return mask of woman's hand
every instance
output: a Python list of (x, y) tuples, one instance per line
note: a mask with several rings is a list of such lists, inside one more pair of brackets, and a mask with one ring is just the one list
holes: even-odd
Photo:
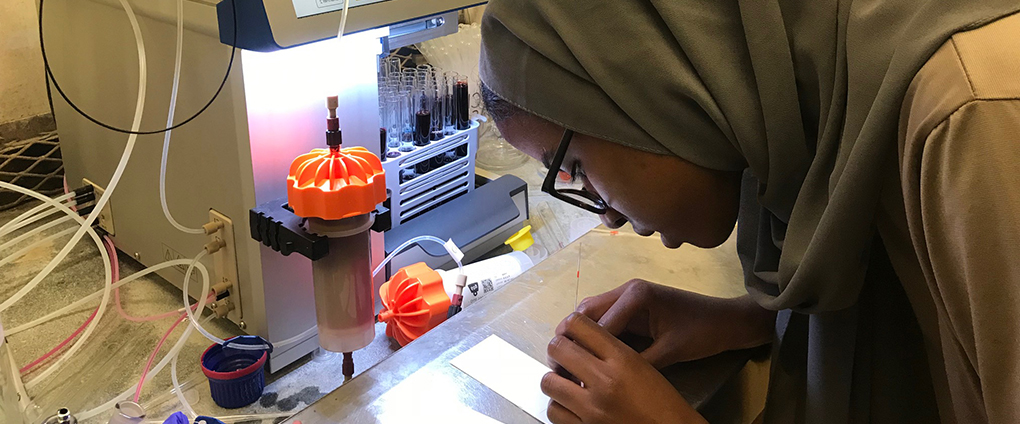
[(636, 279), (630, 281), (611, 291), (584, 299), (578, 306), (578, 312), (597, 322), (610, 334), (618, 336), (625, 332), (653, 339), (653, 343), (639, 354), (656, 368), (662, 368), (675, 363), (700, 359), (726, 351), (753, 347), (768, 343), (773, 339), (775, 313), (763, 309), (748, 296), (732, 299), (716, 298)]
[(572, 423), (702, 423), (706, 422), (682, 397), (664, 377), (636, 352), (586, 316), (575, 311), (558, 325), (556, 335), (548, 345), (548, 357), (571, 375), (571, 380), (552, 371), (542, 378), (541, 390), (551, 398), (548, 412), (548, 419), (555, 424)]

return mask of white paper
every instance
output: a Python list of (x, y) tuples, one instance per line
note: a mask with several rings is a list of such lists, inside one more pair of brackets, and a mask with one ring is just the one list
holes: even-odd
[(444, 375), (427, 369), (423, 369), (414, 373), (375, 401), (371, 406), (374, 410), (378, 424), (402, 424), (419, 422), (433, 423), (503, 424), (501, 422), (463, 405), (456, 396), (463, 383), (455, 381)]
[(547, 410), (550, 399), (540, 390), (540, 383), (543, 376), (551, 370), (544, 364), (536, 360), (495, 335), (492, 335), (452, 360), (451, 364), (480, 382), (543, 423), (551, 424), (547, 417)]

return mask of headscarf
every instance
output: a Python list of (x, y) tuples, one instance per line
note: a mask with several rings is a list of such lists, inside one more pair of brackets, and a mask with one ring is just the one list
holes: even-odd
[(527, 111), (576, 131), (649, 152), (674, 155), (709, 169), (736, 171), (747, 168), (758, 181), (758, 202), (762, 208), (752, 274), (745, 281), (750, 293), (764, 308), (812, 313), (843, 310), (856, 302), (867, 268), (880, 189), (895, 164), (899, 110), (909, 82), (934, 51), (954, 33), (979, 26), (1019, 10), (1018, 0), (864, 0), (838, 1), (778, 0), (635, 0), (631, 1), (491, 0), (482, 21), (481, 79), (495, 94)]
[[(944, 410), (934, 407), (931, 376), (923, 377), (912, 365), (925, 360), (880, 344), (877, 333), (889, 339), (914, 333), (902, 317), (887, 319), (911, 307), (888, 281), (896, 279), (881, 243), (876, 244), (875, 221), (882, 187), (896, 174), (899, 112), (910, 81), (932, 54), (954, 33), (974, 28), (1020, 10), (1018, 0), (632, 0), (628, 1), (526, 0), (490, 0), (482, 25), (481, 79), (493, 92), (524, 110), (575, 131), (645, 151), (675, 155), (706, 168), (745, 172), (744, 199), (742, 203), (737, 243), (749, 294), (763, 307), (778, 310), (765, 422), (815, 422), (900, 421), (897, 416), (932, 421)], [(869, 384), (901, 387), (894, 399), (873, 399)]]

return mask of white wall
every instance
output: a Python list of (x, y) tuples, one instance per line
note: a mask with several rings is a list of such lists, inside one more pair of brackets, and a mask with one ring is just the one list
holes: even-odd
[(35, 0), (0, 0), (0, 124), (43, 114), (50, 112), (47, 99), (42, 60), (39, 50), (36, 4)]

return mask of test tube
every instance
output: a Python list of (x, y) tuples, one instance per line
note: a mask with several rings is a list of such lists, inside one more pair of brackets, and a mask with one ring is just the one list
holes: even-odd
[(463, 130), (470, 128), (469, 119), (469, 88), (467, 76), (459, 75), (455, 78), (453, 90), (454, 104), (456, 119), (456, 129)]
[(445, 135), (451, 135), (456, 132), (456, 127), (454, 109), (453, 94), (452, 85), (455, 73), (447, 72), (442, 75), (441, 91), (442, 95), (443, 106), (442, 125)]
[(415, 119), (414, 134), (414, 144), (417, 146), (424, 146), (430, 144), (431, 134), (431, 122), (432, 106), (434, 102), (434, 98), (425, 87), (416, 87), (414, 94)]

